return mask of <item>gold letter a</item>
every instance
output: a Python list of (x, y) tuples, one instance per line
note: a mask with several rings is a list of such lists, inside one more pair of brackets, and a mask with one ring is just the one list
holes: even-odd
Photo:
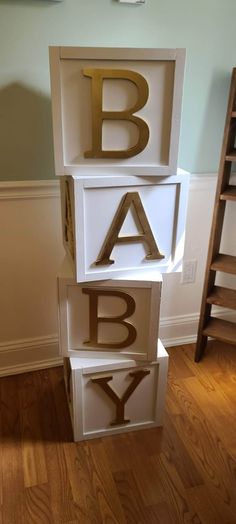
[[(115, 215), (102, 248), (95, 263), (97, 265), (109, 265), (115, 262), (109, 258), (116, 243), (145, 242), (149, 249), (145, 259), (157, 260), (165, 257), (161, 254), (157, 246), (140, 197), (138, 192), (129, 192), (123, 197)], [(136, 235), (124, 236), (119, 237), (119, 233), (132, 203), (141, 229), (141, 233)]]

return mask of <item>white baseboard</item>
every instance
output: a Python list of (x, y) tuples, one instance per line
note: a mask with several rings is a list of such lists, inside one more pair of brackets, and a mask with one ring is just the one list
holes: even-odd
[(57, 366), (62, 364), (62, 359), (59, 355), (58, 342), (58, 335), (52, 335), (48, 336), (18, 340), (2, 343), (0, 345), (0, 376), (11, 375)]
[(166, 347), (170, 347), (172, 346), (193, 343), (196, 341), (197, 327), (198, 329), (199, 313), (192, 314), (180, 315), (172, 317), (161, 318), (160, 323), (160, 329), (159, 334), (163, 344)]
[[(164, 346), (168, 347), (194, 343), (196, 342), (198, 328), (199, 318), (199, 312), (194, 314), (187, 314), (182, 316), (178, 316), (163, 318), (160, 321), (160, 337)], [(236, 312), (229, 309), (212, 308), (212, 315), (218, 318), (230, 321), (236, 321)]]
[[(48, 368), (62, 365), (63, 360), (59, 355), (58, 337), (56, 333), (48, 336), (11, 341), (0, 344), (0, 376), (4, 376), (23, 373), (25, 372)], [(160, 322), (160, 337), (164, 346), (168, 347), (194, 343), (195, 344), (199, 318), (199, 314), (187, 314), (187, 315), (162, 318)], [(219, 310), (212, 310), (215, 317), (219, 316), (227, 320), (235, 320), (235, 313), (230, 310), (226, 310), (219, 312)]]

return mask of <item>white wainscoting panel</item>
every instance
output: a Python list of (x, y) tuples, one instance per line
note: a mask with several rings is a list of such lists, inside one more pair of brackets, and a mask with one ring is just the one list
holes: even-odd
[[(48, 181), (0, 182), (0, 292), (0, 375), (12, 374), (61, 364), (58, 347), (58, 334), (56, 276), (65, 253), (62, 242), (59, 184), (58, 180)], [(191, 284), (181, 284), (181, 273), (163, 275), (161, 309), (160, 337), (165, 346), (195, 342), (196, 336), (203, 281), (215, 191), (216, 174), (203, 174), (190, 177), (190, 190), (187, 219), (185, 252), (184, 260), (197, 259), (196, 281)], [(235, 228), (235, 208), (229, 206), (226, 217), (227, 225), (224, 237), (224, 248), (231, 249), (232, 254), (236, 254), (236, 236), (231, 233)], [(221, 276), (221, 284), (231, 286), (231, 276)], [(224, 318), (232, 318), (232, 312), (224, 311)]]
[(60, 362), (58, 350), (57, 297), (56, 275), (59, 266), (64, 256), (64, 250), (62, 246), (59, 185), (56, 181), (28, 181), (26, 182), (1, 182), (0, 187), (0, 243), (1, 247), (0, 256), (0, 374), (9, 374), (54, 365)]

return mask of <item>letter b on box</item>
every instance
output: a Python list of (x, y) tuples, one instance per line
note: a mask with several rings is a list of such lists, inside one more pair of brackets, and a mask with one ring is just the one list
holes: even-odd
[(150, 361), (155, 360), (159, 326), (159, 315), (161, 292), (161, 275), (157, 273), (149, 275), (147, 280), (142, 273), (134, 274), (132, 279), (117, 279), (81, 284), (76, 283), (71, 273), (70, 265), (67, 260), (58, 278), (60, 341), (61, 355), (69, 357), (103, 357), (107, 355), (118, 356), (125, 355), (138, 360)]

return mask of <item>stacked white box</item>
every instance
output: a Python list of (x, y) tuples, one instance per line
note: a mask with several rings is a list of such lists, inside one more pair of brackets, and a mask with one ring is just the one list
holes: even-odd
[(58, 291), (60, 342), (61, 355), (69, 357), (84, 357), (101, 358), (110, 356), (114, 358), (125, 357), (138, 360), (151, 361), (156, 360), (156, 349), (159, 332), (159, 318), (162, 278), (159, 273), (133, 273), (132, 278), (124, 278), (79, 284), (73, 278), (71, 268), (66, 258), (58, 277)]
[[(76, 280), (80, 282), (113, 278), (129, 274), (131, 279), (133, 273), (138, 271), (143, 272), (154, 271), (163, 273), (181, 271), (184, 248), (185, 228), (189, 179), (188, 174), (182, 170), (178, 170), (178, 174), (174, 176), (160, 177), (115, 176), (111, 177), (61, 177), (61, 190), (63, 237), (65, 248), (73, 264)], [(120, 218), (123, 211), (123, 224)], [(110, 258), (106, 256), (106, 250)]]
[[(69, 405), (75, 441), (129, 431), (160, 426), (163, 422), (164, 405), (168, 366), (168, 356), (160, 340), (158, 341), (156, 361), (143, 363), (128, 359), (113, 359), (109, 357), (102, 359), (71, 358), (65, 359), (64, 366), (66, 389)], [(134, 391), (130, 391), (133, 385)]]
[[(67, 256), (58, 275), (58, 292), (60, 347), (61, 353), (64, 358), (65, 380), (74, 436), (74, 441), (160, 425), (163, 415), (165, 390), (166, 386), (168, 356), (159, 340), (157, 345), (159, 330), (159, 317), (162, 279), (160, 274), (155, 272), (133, 272), (132, 279), (123, 277), (105, 281), (77, 283), (73, 275), (70, 263)], [(113, 395), (120, 406), (125, 399), (124, 409), (126, 414), (122, 422), (112, 424), (117, 405), (111, 399), (109, 392)], [(94, 315), (91, 320), (91, 301), (94, 297), (96, 304), (96, 317), (97, 321), (96, 340), (94, 340)], [(108, 394), (103, 391), (105, 381)], [(129, 393), (127, 401), (123, 396)], [(120, 317), (125, 325), (120, 325)]]
[(163, 414), (168, 362), (168, 356), (159, 338), (159, 320), (162, 272), (180, 271), (183, 256), (188, 180), (187, 172), (177, 170), (185, 49), (125, 49), (52, 47), (50, 53), (55, 163), (57, 175), (61, 176), (61, 190), (63, 241), (68, 255), (68, 259), (58, 277), (60, 344), (61, 353), (64, 357), (65, 380), (75, 440), (83, 439), (160, 425)]
[(185, 49), (151, 49), (56, 47), (50, 47), (51, 87), (52, 97), (54, 148), (56, 175), (99, 176), (119, 174), (141, 176), (167, 176), (176, 174), (178, 153), (185, 58)]

